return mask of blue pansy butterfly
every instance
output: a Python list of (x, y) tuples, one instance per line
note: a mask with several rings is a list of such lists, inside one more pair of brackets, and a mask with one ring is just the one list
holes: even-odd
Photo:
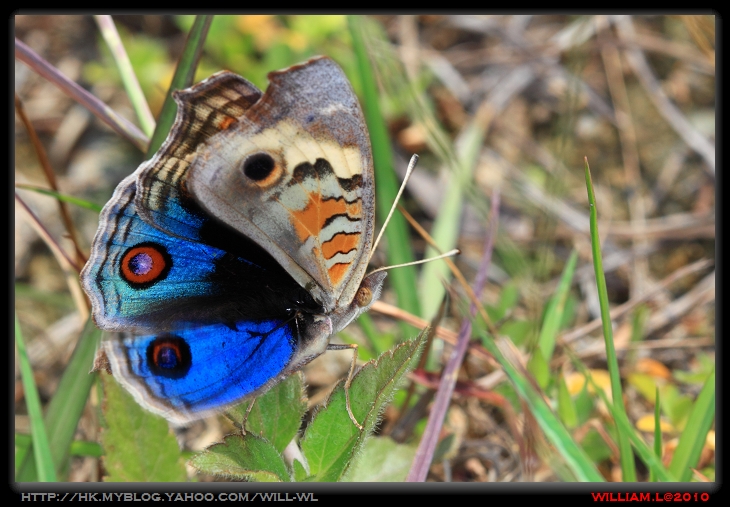
[(180, 425), (222, 410), (264, 391), (327, 350), (330, 337), (370, 307), (379, 295), (386, 273), (378, 272), (365, 276), (373, 238), (374, 182), (369, 136), (357, 98), (341, 69), (331, 59), (320, 57), (269, 75), (270, 85), (264, 94), (242, 77), (224, 71), (174, 95), (179, 110), (173, 128), (157, 154), (121, 182), (100, 215), (100, 222), (81, 281), (92, 303), (94, 320), (100, 328), (121, 334), (102, 343), (114, 376), (144, 407)]

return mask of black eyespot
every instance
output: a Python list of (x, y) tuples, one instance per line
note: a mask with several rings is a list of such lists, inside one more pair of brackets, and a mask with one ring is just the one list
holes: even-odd
[(243, 173), (249, 178), (255, 181), (261, 181), (267, 178), (273, 171), (275, 167), (275, 161), (268, 153), (259, 153), (248, 157), (243, 164)]
[(154, 375), (172, 379), (178, 379), (186, 376), (192, 365), (192, 357), (190, 348), (188, 344), (183, 338), (173, 335), (166, 334), (157, 337), (147, 346), (147, 359), (149, 368)]

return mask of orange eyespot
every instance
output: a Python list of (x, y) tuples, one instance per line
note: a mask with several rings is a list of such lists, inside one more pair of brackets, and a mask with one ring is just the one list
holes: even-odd
[(129, 249), (122, 258), (120, 269), (122, 278), (132, 285), (142, 286), (146, 286), (165, 278), (171, 266), (171, 260), (165, 248), (160, 245), (154, 244), (140, 244)]

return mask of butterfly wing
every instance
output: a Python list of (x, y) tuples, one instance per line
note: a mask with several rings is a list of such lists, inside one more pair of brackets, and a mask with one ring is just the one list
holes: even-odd
[(270, 85), (265, 94), (234, 123), (199, 146), (195, 159), (191, 161), (186, 185), (197, 201), (209, 214), (232, 226), (268, 251), (328, 312), (351, 303), (365, 273), (372, 241), (374, 207), (372, 156), (365, 122), (357, 99), (341, 69), (329, 58), (319, 58), (269, 75)]
[(172, 332), (138, 336), (126, 336), (122, 339), (105, 341), (104, 346), (114, 377), (131, 393), (139, 404), (177, 424), (182, 424), (212, 414), (268, 387), (287, 374), (286, 368), (295, 352), (296, 344), (292, 326), (281, 320), (242, 321), (231, 327), (220, 324), (191, 328), (182, 328)]
[(91, 299), (95, 321), (102, 329), (126, 331), (123, 339), (106, 339), (104, 346), (114, 376), (143, 406), (179, 425), (229, 406), (268, 387), (324, 351), (331, 329), (312, 316), (320, 307), (303, 288), (287, 274), (269, 254), (249, 240), (207, 218), (198, 234), (202, 239), (213, 238), (210, 242), (190, 240), (168, 234), (144, 221), (136, 211), (135, 203), (137, 174), (133, 174), (122, 182), (100, 215), (100, 225), (92, 245), (91, 255), (81, 275), (83, 287)]
[(262, 93), (252, 84), (242, 77), (223, 70), (188, 89), (172, 93), (179, 108), (174, 124), (167, 138), (156, 154), (138, 169), (138, 192), (135, 199), (138, 212), (145, 221), (173, 235), (193, 240), (199, 240), (202, 226), (207, 218), (189, 194), (185, 184), (190, 163), (194, 160), (197, 148), (212, 136), (234, 124), (243, 113), (261, 98)]
[(297, 309), (316, 313), (320, 306), (264, 250), (246, 238), (205, 217), (199, 230), (200, 241), (187, 240), (164, 232), (142, 220), (135, 207), (136, 179), (134, 173), (121, 183), (101, 213), (99, 228), (93, 242), (90, 257), (81, 275), (82, 284), (91, 301), (95, 322), (103, 329), (141, 332), (175, 329), (185, 322), (200, 324), (239, 322), (246, 319), (286, 319)]
[[(94, 320), (102, 329), (127, 331), (125, 339), (107, 341), (104, 345), (115, 375), (141, 404), (179, 424), (203, 416), (266, 388), (325, 351), (331, 334), (345, 325), (376, 299), (385, 275), (380, 272), (363, 279), (371, 243), (374, 210), (372, 165), (369, 142), (360, 107), (342, 71), (330, 59), (320, 58), (270, 75), (271, 85), (264, 96), (244, 78), (222, 72), (192, 88), (176, 94), (179, 110), (173, 130), (157, 154), (121, 183), (102, 212), (89, 260), (82, 273), (82, 285), (92, 301)], [(358, 289), (367, 289), (374, 298), (355, 298)]]

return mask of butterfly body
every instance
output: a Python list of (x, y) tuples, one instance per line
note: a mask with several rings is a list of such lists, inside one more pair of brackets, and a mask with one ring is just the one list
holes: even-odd
[(264, 95), (245, 79), (228, 72), (219, 73), (189, 89), (175, 94), (179, 112), (171, 133), (157, 154), (121, 183), (103, 210), (89, 260), (82, 273), (83, 286), (92, 302), (94, 320), (103, 329), (120, 332), (123, 336), (103, 342), (113, 374), (140, 404), (180, 425), (223, 409), (263, 391), (325, 351), (331, 337), (369, 307), (379, 295), (385, 274), (381, 272), (365, 276), (372, 241), (374, 214), (373, 173), (369, 140), (359, 104), (341, 68), (325, 57), (269, 74), (271, 84)]

